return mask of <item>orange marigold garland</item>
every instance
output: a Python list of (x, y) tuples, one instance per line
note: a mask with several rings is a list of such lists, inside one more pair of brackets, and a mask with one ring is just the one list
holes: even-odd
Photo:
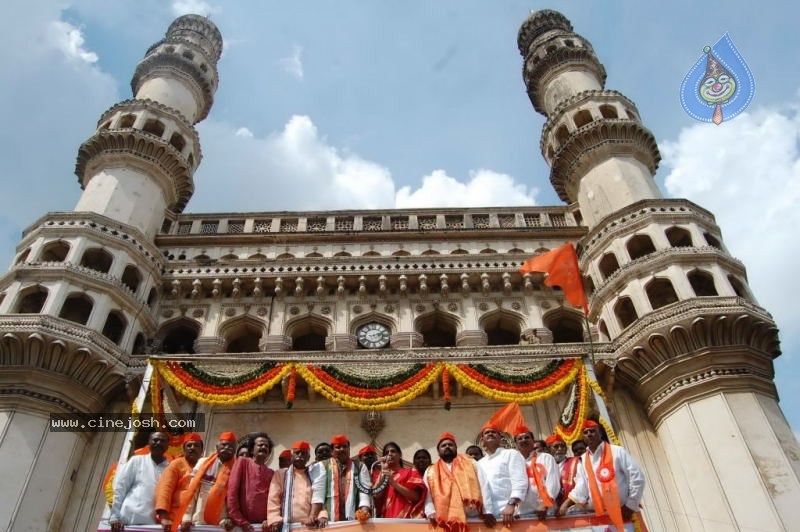
[(296, 388), (296, 369), (293, 365), (289, 375), (289, 378), (286, 397), (286, 408), (291, 410), (295, 398)]
[(450, 376), (449, 372), (446, 367), (442, 371), (442, 386), (444, 401), (444, 407), (447, 411), (451, 409), (451, 399)]

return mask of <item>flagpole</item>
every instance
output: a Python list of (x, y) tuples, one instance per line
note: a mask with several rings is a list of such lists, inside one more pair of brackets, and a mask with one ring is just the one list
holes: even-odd
[[(592, 333), (590, 323), (588, 319), (588, 315), (584, 312), (584, 321), (586, 326), (589, 342), (589, 361), (584, 356), (584, 365), (587, 370), (587, 379), (600, 385), (595, 372), (595, 366), (594, 347)], [(604, 399), (594, 388), (590, 386), (597, 406), (599, 411), (600, 418), (605, 420), (613, 430), (612, 422)]]

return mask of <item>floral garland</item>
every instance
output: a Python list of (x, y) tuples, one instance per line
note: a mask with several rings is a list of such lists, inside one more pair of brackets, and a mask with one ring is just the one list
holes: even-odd
[(558, 361), (558, 367), (545, 377), (532, 382), (524, 383), (510, 383), (485, 375), (470, 365), (460, 366), (446, 364), (445, 366), (458, 382), (481, 396), (499, 401), (508, 402), (529, 403), (551, 397), (561, 391), (575, 378), (582, 366), (578, 359)]
[(296, 376), (297, 372), (295, 367), (292, 367), (289, 375), (289, 379), (287, 387), (286, 400), (286, 408), (290, 409), (292, 408), (296, 393)]
[[(401, 384), (425, 369), (425, 364), (361, 364), (356, 367), (340, 367), (328, 365), (321, 366), (321, 369), (333, 378), (355, 387), (362, 388), (378, 389)], [(374, 374), (363, 374), (364, 370), (369, 371), (374, 371)]]
[(425, 365), (422, 370), (403, 382), (382, 388), (366, 388), (349, 385), (334, 378), (321, 367), (297, 365), (297, 369), (303, 379), (316, 391), (333, 402), (352, 409), (363, 410), (383, 410), (398, 407), (415, 398), (425, 391), (440, 374), (443, 366), (437, 363)]
[(570, 445), (581, 437), (581, 431), (583, 424), (587, 418), (589, 407), (588, 378), (586, 368), (582, 366), (580, 371), (572, 385), (569, 398), (556, 427), (555, 432)]
[(291, 364), (283, 366), (275, 366), (249, 381), (231, 385), (214, 384), (213, 382), (206, 382), (188, 372), (183, 368), (188, 364), (179, 362), (151, 361), (158, 372), (177, 392), (186, 397), (204, 404), (217, 405), (230, 405), (246, 403), (273, 388), (295, 365)]
[(441, 372), (442, 382), (443, 397), (444, 401), (444, 406), (445, 410), (451, 410), (451, 401), (450, 378), (449, 370), (445, 367)]

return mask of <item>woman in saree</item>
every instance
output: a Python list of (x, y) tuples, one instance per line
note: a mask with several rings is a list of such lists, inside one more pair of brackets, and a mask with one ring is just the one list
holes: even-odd
[(383, 447), (383, 458), (379, 459), (380, 473), (376, 481), (378, 486), (387, 483), (385, 488), (375, 496), (375, 505), (378, 517), (385, 518), (422, 518), (426, 489), (421, 476), (414, 467), (404, 467), (401, 448), (394, 442), (388, 442)]

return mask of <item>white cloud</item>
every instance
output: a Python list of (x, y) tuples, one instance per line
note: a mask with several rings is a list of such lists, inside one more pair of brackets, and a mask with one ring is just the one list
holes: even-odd
[(85, 40), (81, 30), (66, 22), (58, 20), (50, 22), (49, 29), (49, 33), (53, 43), (69, 58), (87, 63), (94, 63), (98, 61), (98, 54), (87, 50), (83, 47)]
[(775, 316), (781, 329), (784, 344), (798, 342), (795, 332), (800, 324), (800, 312), (789, 294), (798, 293), (800, 286), (795, 270), (800, 254), (797, 249), (797, 229), (800, 225), (800, 152), (797, 147), (800, 136), (800, 117), (795, 106), (783, 109), (762, 109), (741, 115), (719, 126), (699, 124), (683, 129), (677, 140), (663, 142), (660, 146), (669, 172), (664, 183), (671, 196), (688, 198), (714, 213), (728, 249), (747, 266), (750, 284), (761, 305), (770, 310)]
[(218, 8), (202, 0), (175, 0), (171, 5), (171, 10), (175, 16), (179, 16), (187, 14), (195, 14), (202, 15), (207, 17), (214, 13), (220, 12)]
[(529, 190), (522, 184), (516, 183), (513, 177), (490, 170), (481, 169), (476, 171), (471, 171), (469, 181), (465, 183), (447, 175), (444, 170), (436, 170), (422, 179), (422, 185), (415, 190), (408, 186), (403, 187), (397, 192), (396, 203), (397, 208), (503, 206), (526, 205), (535, 205), (536, 188)]
[(249, 128), (245, 127), (241, 127), (237, 129), (236, 130), (234, 134), (239, 137), (249, 138), (253, 138), (254, 136), (252, 132)]
[(280, 64), (287, 73), (298, 79), (302, 80), (304, 76), (304, 72), (302, 60), (302, 47), (298, 45), (294, 45), (292, 54), (290, 56), (280, 59)]

